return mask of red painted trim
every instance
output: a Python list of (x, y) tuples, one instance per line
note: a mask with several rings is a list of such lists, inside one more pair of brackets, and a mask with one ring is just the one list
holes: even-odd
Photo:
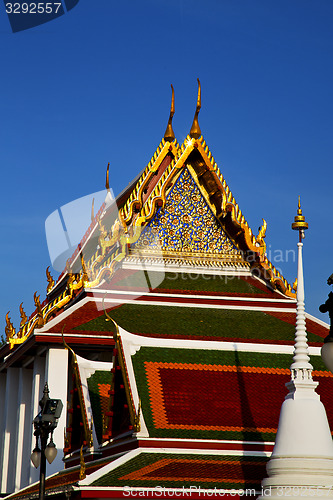
[(262, 444), (260, 443), (256, 444), (252, 443), (233, 443), (217, 442), (217, 443), (206, 441), (207, 442), (189, 441), (178, 441), (168, 440), (149, 439), (145, 440), (139, 440), (137, 445), (141, 448), (169, 448), (190, 449), (225, 450), (255, 451), (272, 452), (274, 444)]
[[(66, 341), (71, 344), (75, 344), (104, 345), (113, 346), (116, 344), (112, 338), (108, 339), (95, 337), (95, 338), (88, 335), (84, 336), (83, 335), (80, 337), (66, 337)], [(36, 334), (35, 337), (36, 342), (50, 343), (63, 344), (62, 338), (58, 336), (38, 334)]]
[[(141, 295), (133, 300), (131, 295), (119, 293), (120, 294), (112, 294), (109, 298), (116, 300), (125, 300), (129, 302), (136, 300), (151, 302), (180, 303), (215, 305), (236, 306), (245, 307), (243, 306), (254, 307), (259, 307), (263, 309), (268, 308), (294, 309), (296, 313), (296, 304), (292, 301), (289, 303), (272, 300), (265, 301), (241, 299), (231, 300), (228, 298), (224, 298), (214, 299), (207, 297), (194, 298), (189, 296), (175, 297), (171, 295), (167, 296), (145, 295)], [(104, 294), (98, 294), (98, 292), (90, 293), (90, 292), (86, 295), (96, 298), (100, 295), (100, 297), (104, 297)]]
[[(136, 491), (133, 487), (134, 495), (127, 491), (125, 496), (125, 491), (121, 489), (117, 490), (81, 490), (80, 492), (81, 498), (92, 498), (96, 500), (103, 498), (116, 498), (120, 499), (133, 498), (157, 498), (161, 499), (180, 498), (187, 498), (192, 500), (212, 498), (222, 498), (226, 500), (238, 500), (248, 498), (255, 500), (258, 496), (248, 496), (236, 494), (234, 495), (227, 494), (222, 494), (225, 490), (221, 488), (217, 488), (215, 493), (214, 489), (207, 489), (210, 494), (204, 491), (175, 491), (175, 489), (169, 488), (171, 492), (163, 492), (163, 490), (156, 489), (156, 491), (152, 490), (146, 490), (143, 488), (139, 488)], [(244, 490), (240, 488), (233, 491)]]

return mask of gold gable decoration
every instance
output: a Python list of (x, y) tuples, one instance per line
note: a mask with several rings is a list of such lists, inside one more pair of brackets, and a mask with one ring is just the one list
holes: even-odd
[(162, 252), (164, 257), (191, 257), (201, 261), (208, 259), (211, 264), (214, 259), (216, 264), (250, 266), (244, 260), (241, 253), (227, 236), (211, 211), (188, 169), (184, 168), (173, 187), (169, 190), (164, 204), (144, 229), (138, 241), (131, 248), (131, 254), (139, 249), (140, 255), (154, 255), (155, 251)]

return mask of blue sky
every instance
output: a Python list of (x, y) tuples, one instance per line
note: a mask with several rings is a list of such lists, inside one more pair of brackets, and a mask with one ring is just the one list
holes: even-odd
[[(19, 323), (19, 305), (22, 301), (28, 317), (34, 308), (33, 295), (36, 290), (44, 300), (46, 289), (45, 269), (50, 263), (46, 243), (44, 225), (46, 218), (60, 206), (104, 187), (106, 165), (110, 161), (110, 183), (115, 194), (119, 193), (149, 161), (164, 134), (170, 107), (170, 82), (175, 86), (176, 100), (174, 128), (178, 141), (182, 142), (189, 131), (195, 110), (198, 76), (202, 84), (202, 108), (199, 121), (204, 137), (246, 218), (255, 233), (265, 217), (268, 225), (266, 244), (272, 258), (296, 248), (297, 236), (290, 228), (297, 209), (297, 196), (301, 194), (303, 211), (310, 226), (304, 242), (306, 310), (324, 320), (328, 317), (318, 312), (318, 307), (330, 292), (325, 280), (332, 272), (332, 224), (333, 100), (332, 96), (333, 4), (331, 0), (168, 0), (115, 1), (111, 0), (80, 0), (77, 6), (65, 15), (39, 27), (12, 34), (4, 6), (0, 4), (1, 74), (0, 87), (1, 235), (0, 257), (2, 276), (0, 315), (4, 331), (6, 313), (9, 309), (16, 328)], [(289, 258), (289, 262), (274, 262), (289, 281), (294, 282), (297, 264)]]

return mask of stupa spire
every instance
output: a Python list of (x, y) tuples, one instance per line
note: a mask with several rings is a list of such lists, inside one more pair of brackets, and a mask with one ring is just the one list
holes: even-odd
[(197, 139), (202, 135), (200, 127), (198, 121), (198, 115), (201, 108), (201, 84), (199, 78), (197, 79), (198, 83), (198, 89), (197, 104), (195, 113), (192, 125), (190, 131), (190, 137)]
[(268, 475), (262, 482), (262, 493), (258, 500), (266, 500), (267, 495), (272, 500), (278, 500), (282, 496), (288, 496), (288, 488), (292, 491), (300, 491), (305, 485), (304, 498), (311, 500), (312, 492), (316, 490), (318, 496), (332, 499), (333, 495), (328, 485), (332, 484), (333, 472), (333, 444), (325, 409), (316, 390), (318, 383), (312, 379), (312, 372), (313, 368), (309, 361), (307, 336), (305, 326), (304, 291), (302, 252), (304, 233), (308, 226), (303, 215), (299, 197), (297, 214), (291, 228), (299, 231), (298, 256), (296, 331), (293, 361), (290, 368), (291, 372), (291, 379), (286, 385), (289, 391), (282, 405), (275, 444), (271, 457), (266, 467)]
[(304, 216), (303, 216), (299, 196), (298, 203), (298, 208), (297, 213), (292, 224), (292, 230), (299, 230), (298, 255), (297, 290), (296, 330), (295, 333), (295, 344), (293, 362), (290, 368), (292, 380), (299, 379), (308, 379), (312, 380), (312, 372), (313, 368), (309, 361), (307, 337), (304, 298), (305, 300), (304, 286), (302, 251), (303, 244), (302, 240), (305, 236), (304, 231), (309, 228)]

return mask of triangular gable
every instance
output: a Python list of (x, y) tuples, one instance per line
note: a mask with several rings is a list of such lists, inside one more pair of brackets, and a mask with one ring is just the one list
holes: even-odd
[(214, 258), (221, 261), (246, 264), (242, 257), (241, 253), (223, 230), (207, 203), (188, 169), (185, 167), (173, 186), (167, 194), (164, 206), (158, 209), (156, 214), (143, 231), (138, 241), (132, 245), (131, 251), (139, 250), (151, 254), (155, 251), (163, 252), (163, 256), (177, 256), (203, 258)]
[(132, 213), (130, 218), (127, 218), (127, 222), (142, 230), (154, 217), (159, 207), (164, 208), (168, 193), (185, 167), (189, 170), (207, 204), (229, 238), (242, 253), (244, 258), (256, 275), (287, 296), (295, 298), (295, 294), (290, 285), (268, 259), (266, 255), (266, 245), (264, 240), (267, 226), (265, 221), (257, 237), (255, 237), (208, 148), (202, 136), (198, 139), (194, 139), (188, 136), (178, 151), (178, 155), (163, 172), (155, 186), (140, 209), (141, 204), (138, 205), (138, 213)]

